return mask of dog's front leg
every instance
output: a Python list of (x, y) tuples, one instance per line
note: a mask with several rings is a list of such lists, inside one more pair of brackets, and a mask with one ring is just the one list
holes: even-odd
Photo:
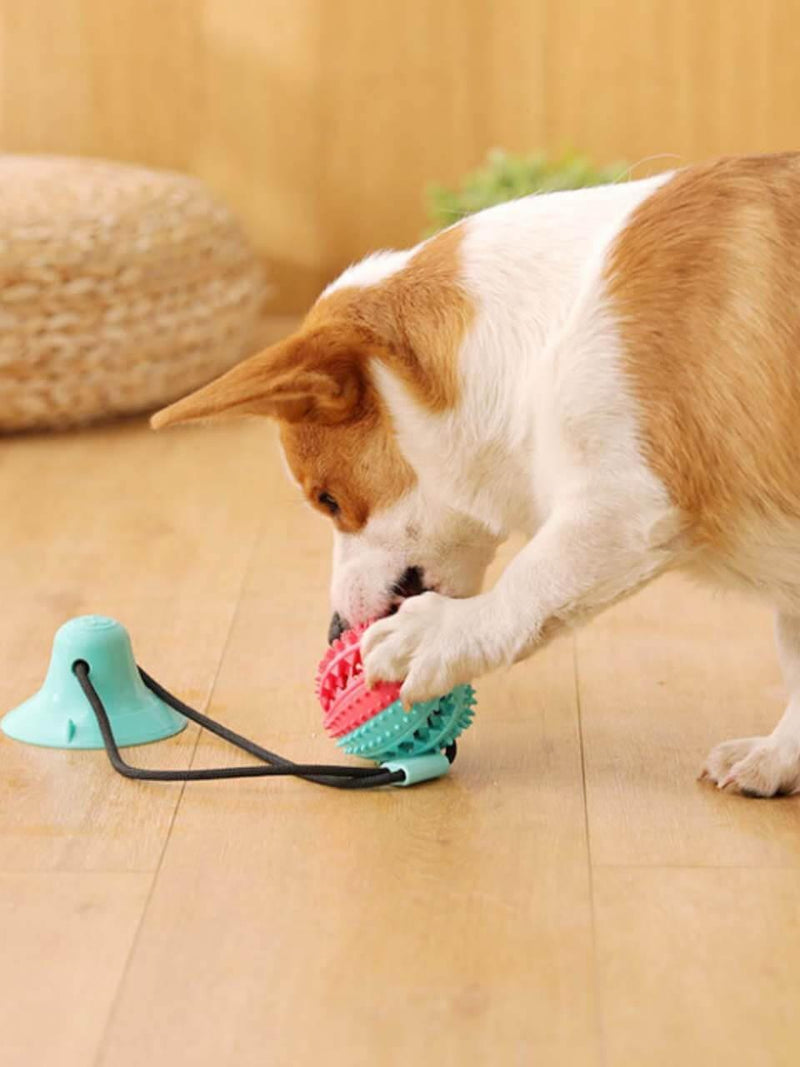
[(618, 512), (582, 502), (556, 511), (506, 569), (492, 590), (461, 601), (430, 592), (407, 600), (396, 615), (376, 622), (365, 634), (362, 643), (367, 681), (404, 681), (401, 696), (405, 704), (437, 697), (454, 686), (531, 654), (566, 625), (578, 623), (642, 585), (674, 561), (670, 521)]

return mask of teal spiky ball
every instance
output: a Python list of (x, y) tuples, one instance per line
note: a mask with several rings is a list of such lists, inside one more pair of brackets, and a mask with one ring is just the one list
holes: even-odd
[(381, 763), (443, 751), (471, 724), (474, 715), (475, 695), (472, 686), (465, 684), (436, 699), (415, 704), (406, 713), (399, 698), (400, 685), (393, 683), (381, 683), (371, 688), (366, 687), (360, 650), (360, 638), (366, 627), (362, 626), (345, 633), (333, 643), (320, 664), (317, 677), (317, 693), (324, 712), (324, 727), (346, 753)]
[(435, 700), (414, 704), (408, 712), (404, 711), (399, 699), (384, 710), (338, 739), (337, 744), (349, 754), (371, 759), (379, 763), (444, 750), (472, 723), (475, 700), (473, 689), (469, 684), (457, 687), (444, 696)]

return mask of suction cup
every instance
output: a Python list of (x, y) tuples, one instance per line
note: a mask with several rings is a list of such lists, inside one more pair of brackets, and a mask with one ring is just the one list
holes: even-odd
[(57, 631), (53, 644), (49, 668), (43, 686), (34, 696), (7, 714), (0, 722), (0, 728), (11, 738), (35, 745), (74, 749), (103, 749), (103, 741), (93, 712), (71, 667), (77, 659), (89, 664), (91, 679), (106, 708), (114, 736), (119, 746), (144, 744), (174, 735), (186, 727), (186, 719), (156, 697), (142, 682), (135, 662), (128, 632), (119, 622), (104, 616), (90, 615), (71, 619)]

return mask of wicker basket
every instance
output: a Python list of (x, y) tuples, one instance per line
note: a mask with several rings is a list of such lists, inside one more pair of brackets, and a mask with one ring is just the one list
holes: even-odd
[(155, 408), (209, 380), (248, 353), (252, 346), (265, 293), (262, 269), (230, 214), (198, 181), (185, 176), (97, 160), (44, 157), (0, 156), (0, 431), (66, 427)]

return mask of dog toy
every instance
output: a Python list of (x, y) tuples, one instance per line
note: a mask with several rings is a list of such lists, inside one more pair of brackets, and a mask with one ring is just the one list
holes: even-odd
[[(371, 758), (379, 767), (295, 763), (232, 731), (174, 696), (136, 665), (128, 632), (115, 620), (100, 616), (85, 616), (65, 622), (54, 639), (49, 670), (40, 691), (0, 720), (3, 732), (16, 740), (55, 748), (104, 748), (114, 769), (127, 778), (155, 781), (183, 781), (290, 775), (318, 784), (343, 789), (364, 789), (387, 785), (406, 786), (446, 774), (455, 755), (455, 739), (471, 722), (474, 699), (471, 686), (461, 686), (438, 700), (418, 704), (406, 715), (399, 700), (399, 685), (381, 684), (369, 691), (364, 680), (359, 641), (365, 626), (342, 635), (327, 652), (318, 672), (317, 691), (324, 710), (326, 728), (347, 753)], [(118, 747), (161, 740), (183, 729), (188, 719), (260, 761), (248, 766), (177, 769), (149, 769), (128, 764)]]
[(361, 637), (367, 628), (365, 624), (345, 632), (332, 643), (319, 665), (317, 676), (316, 689), (324, 715), (324, 727), (340, 748), (349, 754), (373, 760), (382, 764), (446, 752), (473, 720), (475, 702), (474, 689), (469, 685), (460, 685), (439, 698), (414, 704), (407, 713), (402, 707), (399, 683), (380, 682), (369, 689), (366, 684), (360, 646)]

